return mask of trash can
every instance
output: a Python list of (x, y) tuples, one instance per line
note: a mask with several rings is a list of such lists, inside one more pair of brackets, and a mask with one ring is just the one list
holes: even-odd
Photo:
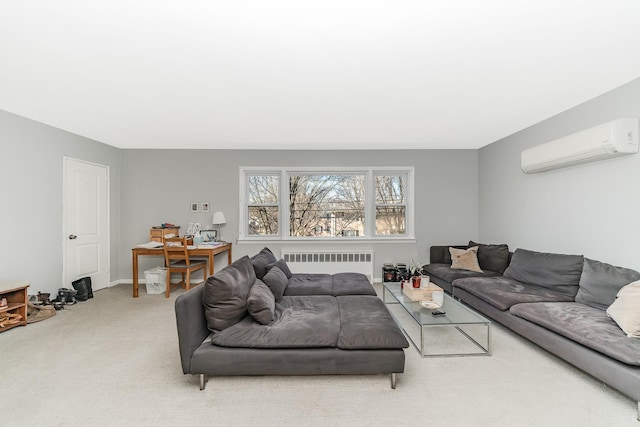
[(152, 269), (144, 271), (147, 294), (163, 294), (166, 290), (166, 281), (167, 269), (164, 267), (157, 267)]

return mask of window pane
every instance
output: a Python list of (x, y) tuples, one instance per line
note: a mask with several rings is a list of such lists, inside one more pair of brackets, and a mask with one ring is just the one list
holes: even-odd
[(278, 235), (278, 207), (267, 207), (253, 206), (248, 208), (248, 234), (251, 236), (263, 236)]
[(403, 175), (385, 176), (379, 175), (375, 177), (376, 183), (376, 204), (405, 204), (405, 199), (406, 177)]
[(249, 205), (272, 205), (278, 203), (278, 176), (270, 175), (248, 175), (249, 193)]
[(401, 235), (405, 234), (405, 214), (406, 210), (404, 206), (378, 206), (376, 209), (376, 235)]
[(291, 175), (289, 181), (290, 237), (345, 237), (364, 236), (365, 198), (365, 175), (330, 175), (326, 174), (308, 175)]

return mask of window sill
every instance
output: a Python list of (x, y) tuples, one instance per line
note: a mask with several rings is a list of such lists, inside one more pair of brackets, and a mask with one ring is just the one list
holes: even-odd
[(402, 237), (398, 238), (391, 237), (387, 238), (331, 238), (322, 239), (314, 238), (307, 238), (285, 239), (264, 237), (266, 238), (246, 238), (237, 240), (237, 244), (252, 244), (261, 243), (284, 244), (290, 244), (321, 245), (329, 243), (332, 244), (347, 244), (351, 245), (358, 244), (414, 244), (417, 242), (415, 238)]

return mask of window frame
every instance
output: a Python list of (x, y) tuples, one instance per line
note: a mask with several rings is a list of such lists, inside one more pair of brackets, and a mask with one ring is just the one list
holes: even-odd
[[(239, 195), (239, 225), (238, 242), (270, 241), (289, 242), (347, 242), (351, 243), (368, 241), (383, 242), (415, 241), (415, 229), (414, 210), (415, 202), (414, 167), (246, 167), (239, 167), (240, 184)], [(289, 177), (293, 175), (315, 175), (322, 174), (365, 175), (365, 237), (320, 237), (316, 236), (302, 237), (293, 237), (289, 235)], [(250, 175), (278, 175), (279, 179), (278, 218), (279, 224), (278, 235), (258, 236), (250, 235), (248, 231), (249, 186), (248, 181)], [(405, 201), (406, 210), (405, 225), (405, 233), (394, 235), (376, 235), (376, 213), (375, 178), (379, 175), (402, 175), (406, 176)]]

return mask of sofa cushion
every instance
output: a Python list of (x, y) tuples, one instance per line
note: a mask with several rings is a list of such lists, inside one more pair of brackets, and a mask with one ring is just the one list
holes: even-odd
[(479, 265), (482, 270), (488, 270), (497, 272), (503, 274), (509, 263), (509, 249), (507, 244), (482, 244), (471, 241), (469, 241), (469, 247), (478, 246), (478, 251), (477, 256)]
[(511, 314), (520, 317), (572, 340), (621, 362), (635, 366), (640, 366), (640, 340), (628, 339), (615, 322), (606, 316), (605, 311), (579, 303), (573, 302), (561, 303), (546, 303), (518, 304), (510, 308)]
[(336, 296), (345, 295), (370, 295), (375, 296), (376, 292), (367, 277), (367, 276), (361, 273), (337, 273), (332, 275), (332, 295)]
[(269, 325), (273, 322), (275, 314), (275, 297), (267, 285), (259, 279), (257, 279), (250, 290), (247, 301), (247, 309), (250, 315), (258, 322), (265, 325)]
[(474, 247), (463, 250), (450, 247), (449, 249), (451, 256), (452, 261), (451, 268), (454, 269), (461, 269), (483, 273), (478, 263), (477, 254), (478, 247)]
[(602, 262), (585, 258), (583, 265), (583, 269), (579, 284), (579, 288), (574, 301), (605, 310), (613, 303), (619, 290), (624, 286), (635, 281), (640, 280), (640, 273), (634, 270), (620, 267), (616, 267)]
[(452, 283), (455, 279), (470, 277), (492, 277), (499, 276), (499, 273), (491, 271), (482, 271), (481, 273), (473, 271), (456, 269), (451, 268), (451, 266), (446, 264), (429, 264), (422, 267), (425, 274), (445, 280), (447, 282)]
[(264, 348), (295, 348), (336, 347), (340, 330), (340, 322), (338, 306), (336, 298), (329, 296), (314, 296), (312, 297), (284, 297), (276, 306), (275, 320), (268, 326), (257, 323), (251, 316), (247, 316), (238, 323), (220, 332), (213, 334), (211, 341), (214, 345), (227, 347)]
[(255, 274), (258, 279), (262, 279), (267, 271), (267, 265), (271, 264), (276, 262), (277, 260), (269, 248), (264, 247), (259, 253), (250, 258), (255, 271)]
[(606, 314), (617, 323), (620, 328), (626, 333), (628, 337), (640, 338), (640, 281), (636, 281), (625, 286), (619, 291), (615, 300), (606, 310)]
[(254, 269), (249, 258), (244, 256), (208, 278), (204, 286), (203, 301), (208, 328), (212, 331), (221, 331), (239, 322), (247, 313), (247, 301), (250, 290), (256, 279)]
[(382, 301), (377, 296), (340, 296), (336, 298), (338, 304), (340, 320), (340, 332), (337, 344), (338, 348), (349, 350), (368, 349), (383, 349), (406, 348), (409, 344), (404, 335), (397, 325)]
[(288, 285), (288, 280), (284, 272), (277, 267), (273, 267), (267, 272), (263, 278), (264, 283), (267, 285), (273, 294), (276, 302), (280, 301)]
[(292, 277), (292, 273), (284, 259), (281, 258), (274, 263), (268, 264), (266, 268), (267, 273), (272, 267), (276, 266), (285, 274), (287, 278), (291, 278)]
[(455, 289), (460, 288), (493, 306), (503, 311), (516, 304), (527, 302), (536, 302), (573, 301), (573, 298), (566, 295), (557, 293), (550, 289), (528, 284), (522, 283), (500, 276), (494, 277), (481, 277), (458, 279), (453, 282), (453, 293), (455, 296)]
[(327, 274), (294, 273), (288, 282), (284, 295), (291, 296), (316, 295), (333, 295), (333, 280), (331, 275)]
[(581, 255), (570, 255), (538, 252), (521, 249), (516, 249), (513, 255), (510, 263), (504, 273), (504, 277), (521, 282), (547, 288), (559, 293), (574, 297), (577, 293), (582, 270), (584, 257)]

